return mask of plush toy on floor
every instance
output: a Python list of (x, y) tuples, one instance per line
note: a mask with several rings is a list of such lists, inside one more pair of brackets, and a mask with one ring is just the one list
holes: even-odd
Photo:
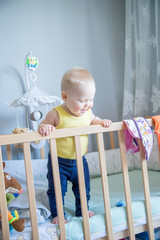
[[(18, 181), (13, 177), (11, 177), (8, 173), (4, 172), (4, 178), (6, 194), (7, 204), (8, 205), (10, 201), (11, 201), (15, 198), (21, 193), (23, 192), (22, 188)], [(10, 230), (14, 229), (18, 232), (22, 232), (24, 230), (25, 226), (24, 227), (25, 219), (19, 219), (18, 213), (17, 210), (16, 210), (11, 213), (8, 210), (8, 219), (10, 226)], [(3, 169), (5, 168), (5, 164), (3, 161)], [(1, 219), (1, 214), (0, 217)]]

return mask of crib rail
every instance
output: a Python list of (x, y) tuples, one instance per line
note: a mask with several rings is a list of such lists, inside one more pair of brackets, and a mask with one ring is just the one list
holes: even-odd
[[(108, 128), (104, 128), (100, 125), (94, 125), (87, 127), (80, 127), (72, 129), (72, 131), (69, 129), (59, 129), (52, 133), (48, 136), (45, 137), (41, 137), (37, 132), (32, 132), (24, 134), (24, 133), (19, 134), (1, 135), (0, 138), (0, 145), (5, 145), (21, 143), (28, 142), (36, 141), (54, 138), (58, 138), (74, 136), (78, 136), (88, 134), (92, 134), (108, 132), (114, 131), (123, 130), (125, 129), (125, 125), (121, 122), (115, 122), (117, 123), (113, 123), (109, 129)], [(149, 121), (152, 123), (152, 120)]]
[[(96, 134), (98, 146), (100, 167), (101, 171), (102, 185), (105, 214), (107, 237), (102, 239), (107, 239), (111, 240), (129, 236), (131, 240), (135, 239), (135, 233), (142, 231), (142, 227), (134, 227), (132, 212), (131, 197), (127, 160), (125, 148), (124, 137), (123, 130), (126, 128), (123, 122), (112, 123), (111, 128), (104, 128), (100, 125), (96, 125), (87, 127), (82, 127), (70, 129), (60, 129), (50, 134), (50, 136), (43, 137), (35, 132), (19, 134), (3, 135), (0, 136), (0, 146), (12, 144), (23, 143), (24, 158), (26, 175), (28, 195), (30, 210), (32, 229), (32, 237), (34, 240), (39, 238), (37, 220), (35, 195), (32, 170), (32, 166), (30, 148), (30, 142), (40, 140), (48, 139), (50, 144), (51, 156), (53, 168), (53, 176), (55, 184), (55, 189), (58, 215), (59, 219), (60, 237), (61, 240), (66, 240), (62, 198), (61, 197), (61, 191), (59, 173), (56, 144), (56, 138), (73, 136), (75, 141), (75, 147), (77, 159), (77, 167), (82, 211), (83, 223), (84, 239), (89, 240), (90, 238), (89, 220), (88, 216), (87, 205), (85, 190), (85, 185), (83, 167), (81, 152), (80, 135), (91, 134)], [(126, 202), (126, 206), (128, 222), (128, 229), (120, 233), (113, 234), (111, 215), (108, 182), (106, 171), (107, 173), (107, 168), (105, 158), (103, 135), (104, 132), (112, 132), (114, 131), (118, 131), (119, 144), (120, 148), (121, 156), (122, 169)], [(140, 149), (140, 154), (143, 180), (145, 197), (147, 218), (147, 225), (142, 226), (149, 231), (150, 240), (154, 239), (154, 234), (152, 218), (148, 177), (146, 162), (142, 145)], [(7, 214), (7, 208), (5, 198), (5, 193), (3, 175), (2, 159), (1, 148), (0, 149), (0, 190), (1, 192), (0, 205), (2, 217), (2, 223), (3, 239), (8, 240), (9, 238), (9, 232)], [(151, 126), (153, 126), (153, 122), (150, 118), (148, 121)]]

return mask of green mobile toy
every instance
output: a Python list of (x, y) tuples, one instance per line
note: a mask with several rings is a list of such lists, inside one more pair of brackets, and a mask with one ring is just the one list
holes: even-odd
[(28, 57), (26, 60), (26, 64), (27, 68), (34, 71), (37, 67), (38, 67), (39, 63), (38, 59), (35, 57)]

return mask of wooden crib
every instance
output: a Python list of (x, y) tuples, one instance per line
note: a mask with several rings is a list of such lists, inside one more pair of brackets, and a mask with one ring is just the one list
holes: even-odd
[[(132, 215), (131, 196), (128, 168), (125, 145), (124, 132), (125, 126), (123, 122), (116, 122), (108, 129), (98, 125), (69, 129), (58, 129), (49, 136), (45, 137), (40, 136), (37, 132), (19, 134), (3, 135), (0, 136), (0, 146), (14, 144), (23, 143), (24, 159), (29, 202), (32, 231), (32, 239), (37, 240), (39, 237), (36, 210), (36, 204), (33, 179), (30, 142), (44, 139), (48, 139), (52, 158), (53, 174), (55, 185), (57, 208), (59, 220), (60, 238), (62, 240), (66, 240), (65, 229), (63, 207), (61, 195), (61, 189), (60, 184), (58, 163), (57, 159), (56, 138), (60, 138), (64, 137), (73, 136), (75, 141), (75, 146), (77, 158), (77, 165), (79, 184), (81, 201), (83, 222), (84, 239), (89, 240), (90, 238), (90, 234), (89, 221), (87, 207), (83, 169), (83, 165), (81, 156), (80, 135), (91, 134), (96, 134), (98, 147), (100, 166), (102, 183), (104, 207), (105, 207), (105, 218), (107, 237), (101, 238), (110, 240), (123, 238), (129, 236), (130, 240), (135, 240), (135, 234), (148, 230), (150, 239), (154, 240), (154, 228), (160, 226), (160, 220), (153, 224), (152, 218), (149, 183), (148, 179), (147, 166), (145, 158), (143, 146), (140, 143), (140, 153), (142, 174), (145, 199), (147, 222), (148, 223), (142, 226), (134, 227), (133, 219)], [(128, 229), (114, 234), (113, 232), (110, 207), (110, 203), (108, 181), (106, 171), (107, 173), (103, 135), (104, 132), (111, 132), (117, 131), (118, 133), (119, 144), (121, 155), (121, 160), (123, 177), (125, 194), (126, 205), (128, 224)], [(10, 239), (6, 200), (6, 195), (4, 185), (2, 152), (0, 147), (0, 188), (1, 194), (0, 201), (0, 205), (2, 217), (2, 225), (3, 239), (7, 240)], [(153, 122), (150, 118), (148, 121), (151, 126), (153, 126)]]

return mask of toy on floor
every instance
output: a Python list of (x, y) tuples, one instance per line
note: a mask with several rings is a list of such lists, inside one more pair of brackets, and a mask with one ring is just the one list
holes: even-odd
[(124, 200), (118, 200), (115, 205), (116, 207), (120, 207), (125, 206), (125, 204)]
[[(10, 176), (8, 173), (4, 172), (4, 178), (6, 194), (6, 199), (10, 201), (9, 202), (15, 198), (21, 193), (23, 192), (22, 188), (20, 184), (15, 178)], [(10, 230), (14, 229), (18, 232), (22, 232), (24, 230), (25, 226), (24, 227), (25, 219), (19, 219), (18, 212), (16, 210), (11, 213), (8, 210), (8, 219), (10, 226)], [(5, 168), (5, 164), (3, 161), (3, 169)], [(1, 214), (0, 217), (1, 219)]]

